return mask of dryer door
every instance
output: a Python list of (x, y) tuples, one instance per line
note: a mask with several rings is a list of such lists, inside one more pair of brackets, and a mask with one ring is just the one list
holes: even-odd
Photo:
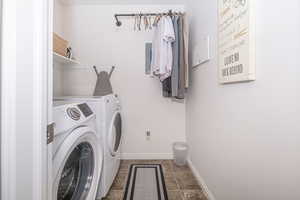
[(121, 143), (122, 135), (122, 120), (120, 112), (116, 112), (113, 116), (109, 131), (108, 140), (108, 144), (110, 152), (112, 156), (116, 156), (116, 155), (119, 151)]
[(78, 128), (78, 130), (72, 131), (66, 139), (55, 156), (54, 163), (55, 169), (56, 171), (54, 175), (55, 177), (55, 181), (53, 187), (54, 191), (53, 196), (58, 200), (78, 200), (95, 199), (96, 192), (97, 190), (97, 186), (100, 176), (103, 155), (101, 155), (101, 151), (97, 143), (97, 138), (94, 132), (88, 128)]

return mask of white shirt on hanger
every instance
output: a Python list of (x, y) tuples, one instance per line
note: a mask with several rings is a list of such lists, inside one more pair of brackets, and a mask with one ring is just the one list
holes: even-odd
[(163, 16), (160, 21), (159, 21), (155, 30), (152, 47), (152, 59), (151, 70), (152, 74), (153, 74), (159, 77), (161, 81), (165, 80), (167, 78), (171, 75), (172, 69), (173, 58), (172, 51), (172, 44), (175, 40), (175, 36), (173, 24), (171, 18), (168, 16)]

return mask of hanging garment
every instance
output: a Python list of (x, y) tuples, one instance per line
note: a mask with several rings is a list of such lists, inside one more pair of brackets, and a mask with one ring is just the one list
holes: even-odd
[(173, 24), (174, 28), (175, 36), (175, 40), (172, 44), (173, 52), (173, 62), (172, 69), (171, 82), (171, 86), (172, 96), (174, 97), (178, 96), (179, 80), (179, 68), (180, 62), (179, 51), (180, 53), (179, 47), (180, 43), (178, 25), (179, 16), (174, 16), (172, 19)]
[(175, 36), (173, 24), (171, 18), (168, 16), (163, 16), (156, 26), (152, 44), (152, 66), (151, 64), (152, 71), (151, 69), (152, 73), (153, 74), (159, 77), (161, 81), (165, 80), (166, 78), (170, 77), (172, 70), (173, 59), (172, 50), (172, 43), (175, 39)]
[[(185, 99), (185, 92), (189, 82), (188, 77), (189, 70), (188, 63), (188, 30), (187, 25), (186, 18), (182, 16), (176, 16), (172, 18), (175, 35), (175, 40), (172, 44), (173, 55), (173, 59), (172, 72), (171, 79), (164, 80), (162, 84), (163, 88), (163, 97), (174, 97), (180, 99)], [(171, 80), (171, 85), (170, 83)], [(170, 94), (171, 91), (171, 96)]]
[(179, 19), (178, 33), (179, 31), (179, 78), (178, 85), (179, 83), (178, 91), (178, 95), (175, 97), (179, 99), (184, 99), (185, 95), (185, 69), (184, 52), (184, 44), (183, 27), (183, 19), (181, 16)]
[(99, 73), (97, 73), (97, 81), (94, 92), (93, 96), (105, 96), (111, 94), (113, 94), (113, 91), (112, 86), (110, 80), (110, 76), (107, 72), (103, 71)]
[(172, 84), (171, 77), (169, 77), (165, 79), (162, 83), (163, 93), (163, 97), (172, 97)]
[(152, 43), (146, 43), (145, 48), (145, 73), (146, 75), (150, 75), (151, 73), (151, 66), (152, 50)]
[(189, 46), (189, 26), (187, 16), (185, 13), (183, 16), (183, 32), (184, 48), (184, 59), (185, 77), (185, 88), (187, 89), (189, 86), (189, 60), (188, 56)]

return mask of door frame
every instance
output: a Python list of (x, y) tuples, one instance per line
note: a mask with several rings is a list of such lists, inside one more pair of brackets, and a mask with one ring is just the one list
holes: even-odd
[[(19, 194), (25, 194), (25, 199), (29, 197), (32, 200), (52, 200), (51, 193), (52, 195), (52, 166), (51, 145), (47, 145), (47, 125), (52, 123), (52, 35), (53, 0), (27, 0), (22, 3), (17, 0), (2, 0), (3, 4), (2, 23), (1, 68), (1, 156), (1, 199), (17, 200)], [(28, 40), (32, 41), (31, 45), (34, 47), (23, 53), (27, 61), (34, 63), (30, 66), (31, 75), (25, 78), (29, 79), (26, 86), (26, 90), (32, 99), (33, 106), (28, 115), (27, 123), (21, 122), (17, 115), (28, 105), (23, 105), (17, 104), (17, 98), (23, 95), (23, 90), (17, 87), (17, 82), (21, 75), (17, 73), (24, 66), (19, 57), (18, 46), (22, 45), (22, 40)], [(23, 142), (20, 137), (25, 131), (27, 135), (26, 147), (31, 146), (31, 150), (26, 152), (26, 159), (22, 160), (22, 155), (18, 154)], [(24, 35), (17, 32), (20, 23), (28, 23), (28, 27), (34, 27)], [(31, 180), (22, 180), (21, 174), (27, 172), (32, 174)], [(29, 18), (26, 22), (21, 18), (23, 13), (30, 13)], [(22, 190), (26, 181), (29, 183), (25, 186), (30, 190)], [(19, 129), (24, 127), (24, 132), (21, 133)]]
[[(43, 101), (47, 103), (47, 121), (48, 125), (52, 123), (54, 123), (53, 116), (53, 29), (54, 7), (54, 0), (47, 0), (47, 6), (46, 11), (48, 11), (47, 15), (45, 17), (44, 21), (46, 25), (47, 29), (47, 43), (48, 47), (46, 50), (47, 58), (48, 58), (47, 62), (48, 64), (46, 76), (47, 76), (47, 86), (46, 84), (47, 92), (47, 98)], [(47, 172), (43, 173), (47, 176), (45, 180), (47, 183), (47, 200), (51, 200), (53, 199), (52, 192), (53, 181), (52, 168), (53, 165), (52, 160), (52, 144), (50, 143), (51, 144), (46, 144), (47, 152), (46, 151), (47, 157), (46, 161), (45, 159), (44, 161), (47, 166)]]
[[(3, 15), (2, 6), (2, 0), (0, 0), (0, 62), (2, 59), (2, 48), (1, 50), (2, 46), (2, 20), (3, 18), (2, 13)], [(1, 163), (1, 151), (2, 153), (1, 148), (2, 144), (1, 143), (2, 138), (1, 137), (1, 123), (2, 125), (1, 119), (1, 115), (0, 117), (0, 175), (1, 175), (2, 168)], [(0, 197), (1, 199), (2, 189), (2, 185), (1, 187), (2, 183), (2, 177), (0, 176)], [(2, 90), (1, 85), (1, 81), (0, 84), (0, 114), (1, 112), (1, 88)], [(0, 63), (0, 78), (2, 73), (2, 71), (1, 73), (2, 67), (1, 68), (2, 64), (2, 63)]]
[(16, 199), (16, 158), (15, 160), (16, 153), (16, 149), (15, 142), (16, 138), (15, 128), (16, 124), (15, 119), (15, 113), (16, 105), (14, 104), (16, 97), (15, 93), (16, 87), (16, 16), (16, 1), (14, 0), (9, 1), (3, 0), (2, 15), (2, 32), (1, 37), (2, 41), (1, 50), (1, 58), (2, 56), (1, 65), (1, 115), (1, 193), (1, 199)]

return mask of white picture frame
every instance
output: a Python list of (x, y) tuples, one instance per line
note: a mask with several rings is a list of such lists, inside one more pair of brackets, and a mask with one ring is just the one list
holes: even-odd
[(219, 82), (222, 84), (251, 81), (256, 80), (255, 67), (256, 69), (255, 56), (255, 0), (219, 0), (218, 3), (218, 69)]

